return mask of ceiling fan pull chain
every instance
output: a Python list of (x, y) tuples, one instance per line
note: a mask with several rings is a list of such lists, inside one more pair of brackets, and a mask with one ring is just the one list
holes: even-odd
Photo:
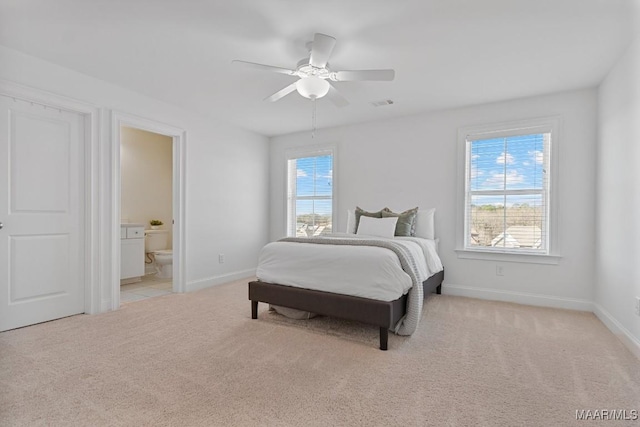
[(316, 128), (316, 115), (317, 117), (316, 110), (317, 112), (316, 105), (316, 99), (315, 96), (312, 100), (312, 138), (315, 138)]

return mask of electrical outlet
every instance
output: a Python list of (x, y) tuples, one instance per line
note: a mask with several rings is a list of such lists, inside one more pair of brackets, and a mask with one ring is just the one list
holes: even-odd
[(223, 254), (219, 254), (219, 262), (220, 264), (225, 263), (225, 255)]
[(640, 316), (640, 297), (636, 297), (635, 306), (635, 314), (638, 316)]
[(503, 276), (504, 274), (503, 270), (503, 266), (501, 265), (496, 265), (496, 275), (499, 276)]

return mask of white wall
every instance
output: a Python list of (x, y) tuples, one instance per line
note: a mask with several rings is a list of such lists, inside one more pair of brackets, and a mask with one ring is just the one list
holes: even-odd
[(597, 305), (597, 313), (609, 326), (634, 342), (640, 356), (640, 318), (634, 314), (635, 297), (640, 297), (640, 169), (640, 91), (640, 38), (638, 38), (605, 79), (599, 90), (599, 129), (597, 189), (598, 200), (597, 213), (597, 274), (595, 300)]
[[(271, 239), (277, 239), (285, 234), (285, 171), (284, 150), (288, 147), (326, 143), (337, 143), (336, 179), (337, 191), (337, 231), (344, 230), (346, 225), (346, 210), (357, 205), (367, 209), (379, 209), (385, 206), (397, 209), (436, 207), (436, 233), (440, 240), (440, 252), (446, 269), (445, 292), (528, 303), (590, 310), (593, 296), (595, 252), (594, 248), (595, 210), (596, 90), (591, 89), (418, 115), (384, 121), (319, 130), (313, 141), (307, 132), (271, 138)], [(496, 262), (458, 259), (455, 252), (456, 221), (457, 137), (458, 128), (472, 125), (487, 124), (554, 115), (562, 116), (562, 132), (559, 149), (559, 239), (561, 260), (558, 265), (523, 264), (500, 262), (504, 267), (504, 276), (496, 277)]]
[[(255, 215), (257, 207), (263, 211), (268, 204), (268, 142), (267, 138), (208, 117), (199, 116), (183, 109), (4, 47), (0, 46), (0, 78), (92, 104), (104, 110), (100, 145), (104, 147), (109, 144), (108, 110), (112, 109), (184, 129), (186, 133), (186, 274), (188, 288), (192, 289), (251, 274), (255, 270), (259, 251), (268, 239), (268, 219), (266, 215)], [(108, 306), (111, 290), (105, 286), (100, 290), (103, 308)], [(110, 206), (102, 206), (106, 227), (111, 220)], [(105, 182), (111, 182), (111, 170), (107, 167), (102, 173)], [(226, 254), (226, 264), (218, 264), (218, 253)], [(99, 163), (109, 165), (110, 160), (101, 158)], [(109, 156), (109, 151), (103, 149), (102, 157)]]
[(164, 223), (163, 228), (169, 231), (169, 248), (171, 248), (172, 227), (170, 226), (173, 215), (172, 211), (173, 207), (172, 197), (173, 193), (173, 142), (171, 137), (128, 127), (122, 127), (121, 134), (121, 218), (122, 222), (141, 223), (149, 230), (149, 220), (158, 219)]

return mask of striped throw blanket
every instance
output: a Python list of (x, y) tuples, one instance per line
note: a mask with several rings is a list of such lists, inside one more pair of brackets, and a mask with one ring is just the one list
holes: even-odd
[(300, 238), (292, 237), (280, 239), (281, 242), (290, 242), (320, 244), (362, 246), (368, 246), (379, 247), (391, 250), (397, 255), (402, 268), (410, 277), (412, 281), (412, 286), (408, 293), (407, 306), (407, 311), (405, 315), (392, 330), (398, 335), (411, 335), (417, 328), (421, 317), (424, 297), (422, 283), (428, 277), (421, 277), (417, 265), (417, 261), (412, 253), (406, 246), (411, 242), (357, 237), (344, 237), (304, 237)]

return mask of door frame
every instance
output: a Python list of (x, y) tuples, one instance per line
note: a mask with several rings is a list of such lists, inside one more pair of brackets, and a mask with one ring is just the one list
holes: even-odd
[(173, 292), (182, 293), (186, 291), (185, 250), (185, 167), (186, 156), (185, 154), (186, 132), (182, 129), (174, 126), (111, 109), (110, 121), (111, 125), (111, 138), (110, 136), (112, 165), (111, 219), (111, 310), (116, 310), (120, 308), (120, 257), (121, 195), (121, 166), (120, 162), (121, 140), (120, 128), (124, 126), (143, 130), (173, 138), (173, 164), (173, 199)]
[(78, 114), (83, 117), (84, 131), (84, 177), (85, 182), (84, 201), (84, 227), (80, 230), (83, 236), (85, 248), (84, 259), (82, 263), (84, 267), (84, 311), (87, 315), (102, 312), (101, 301), (101, 293), (105, 283), (102, 266), (105, 260), (98, 256), (106, 244), (104, 229), (101, 229), (104, 214), (99, 210), (101, 189), (99, 154), (100, 117), (99, 108), (91, 104), (6, 80), (0, 78), (0, 94), (6, 96), (57, 110), (63, 110)]

